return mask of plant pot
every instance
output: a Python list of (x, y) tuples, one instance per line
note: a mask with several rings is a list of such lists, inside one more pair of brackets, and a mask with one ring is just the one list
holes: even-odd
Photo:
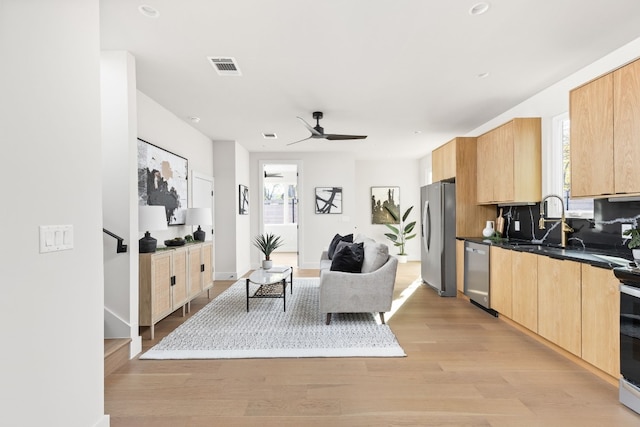
[(634, 260), (636, 264), (636, 266), (640, 267), (640, 248), (638, 249), (632, 249), (632, 252)]
[(398, 262), (401, 263), (407, 263), (408, 259), (408, 255), (397, 255)]
[(273, 265), (273, 261), (271, 260), (263, 260), (262, 263), (262, 268), (266, 270), (271, 269)]

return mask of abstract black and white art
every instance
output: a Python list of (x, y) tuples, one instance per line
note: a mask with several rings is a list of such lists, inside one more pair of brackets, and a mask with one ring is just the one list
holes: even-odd
[(247, 186), (240, 184), (239, 187), (239, 215), (248, 215), (249, 211), (249, 190)]
[(395, 214), (396, 218), (399, 218), (400, 206), (400, 187), (371, 187), (371, 212), (372, 224), (398, 224), (400, 221), (395, 220), (388, 210), (390, 210)]
[(342, 187), (315, 187), (315, 214), (342, 214)]
[(188, 201), (188, 163), (187, 159), (170, 152), (138, 138), (138, 202), (139, 206), (154, 205), (160, 205), (165, 207), (168, 225), (174, 225), (185, 224)]

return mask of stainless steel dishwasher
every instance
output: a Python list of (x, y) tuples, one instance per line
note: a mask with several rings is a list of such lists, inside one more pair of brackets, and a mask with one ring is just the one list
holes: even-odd
[(489, 245), (465, 241), (464, 272), (464, 294), (469, 297), (471, 301), (490, 311), (490, 279), (489, 275), (490, 261), (490, 247)]

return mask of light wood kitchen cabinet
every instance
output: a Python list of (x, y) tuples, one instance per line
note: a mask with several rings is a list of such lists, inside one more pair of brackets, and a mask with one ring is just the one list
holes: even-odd
[(436, 182), (449, 179), (456, 177), (456, 139), (455, 139), (433, 150), (432, 155), (432, 181)]
[(151, 339), (154, 339), (154, 325), (159, 321), (177, 309), (184, 306), (187, 302), (188, 283), (187, 272), (187, 251), (185, 247), (179, 249), (140, 254), (139, 259), (139, 326), (150, 326)]
[(464, 292), (464, 256), (465, 252), (464, 247), (464, 240), (456, 240), (456, 285), (458, 293), (463, 294)]
[(640, 137), (640, 61), (635, 61), (570, 91), (571, 192), (573, 197), (597, 197), (636, 194), (640, 193), (640, 181), (635, 178), (636, 173), (635, 166), (640, 160), (640, 146), (637, 142)]
[(436, 182), (441, 180), (455, 178), (456, 186), (456, 236), (480, 236), (486, 221), (496, 217), (495, 207), (489, 206), (480, 206), (477, 202), (477, 137), (457, 137), (432, 152), (432, 181)]
[(559, 260), (544, 256), (538, 256), (538, 334), (577, 356), (581, 357), (581, 327), (582, 323), (581, 312), (581, 264), (573, 261)]
[(163, 249), (153, 253), (139, 254), (139, 326), (149, 326), (151, 339), (154, 339), (154, 325), (177, 309), (182, 308), (184, 316), (185, 307), (194, 297), (213, 286), (212, 270), (212, 242), (190, 244), (182, 247)]
[(512, 320), (534, 332), (538, 333), (538, 255), (524, 252), (519, 252), (513, 251), (512, 256)]
[(490, 250), (490, 307), (501, 315), (511, 319), (512, 317), (512, 257), (513, 251), (492, 246)]
[(619, 282), (611, 270), (598, 268), (583, 263), (582, 268), (582, 358), (589, 363), (616, 378), (620, 376), (620, 362), (619, 358), (620, 350), (620, 305)]
[(479, 204), (519, 203), (528, 202), (537, 202), (541, 200), (541, 122), (540, 118), (516, 118), (478, 137), (477, 146), (477, 198)]

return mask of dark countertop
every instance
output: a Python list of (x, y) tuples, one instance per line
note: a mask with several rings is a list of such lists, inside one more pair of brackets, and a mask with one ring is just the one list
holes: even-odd
[(505, 239), (497, 241), (475, 237), (457, 237), (457, 239), (477, 243), (489, 245), (521, 252), (526, 252), (563, 260), (570, 260), (589, 264), (598, 267), (610, 269), (619, 268), (625, 271), (630, 275), (640, 275), (640, 269), (634, 268), (628, 268), (630, 264), (634, 267), (630, 254), (626, 251), (611, 249), (578, 248), (574, 247), (562, 248), (557, 245), (546, 244), (523, 240), (509, 240)]

